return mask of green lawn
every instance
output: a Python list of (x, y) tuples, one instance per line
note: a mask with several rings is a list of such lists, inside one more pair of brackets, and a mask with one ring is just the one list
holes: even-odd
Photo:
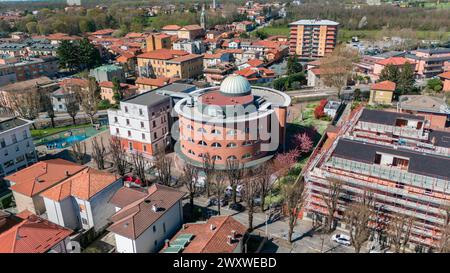
[(36, 140), (61, 132), (72, 129), (76, 129), (81, 128), (91, 127), (91, 124), (81, 124), (79, 125), (73, 125), (61, 127), (53, 128), (39, 129), (31, 130), (31, 134), (34, 139)]
[(288, 36), (289, 34), (289, 27), (287, 26), (270, 26), (268, 27), (264, 27), (263, 30), (271, 36), (279, 35)]
[(321, 119), (316, 119), (314, 116), (314, 111), (315, 107), (320, 103), (318, 102), (314, 102), (307, 104), (305, 109), (303, 109), (303, 114), (301, 119), (299, 115), (293, 122), (295, 124), (300, 125), (306, 127), (314, 127), (320, 135), (323, 135), (327, 127), (330, 123), (330, 121), (329, 120)]

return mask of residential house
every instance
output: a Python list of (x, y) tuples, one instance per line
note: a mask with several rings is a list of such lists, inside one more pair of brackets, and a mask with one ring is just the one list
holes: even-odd
[(239, 70), (241, 70), (248, 67), (256, 67), (256, 68), (260, 67), (264, 67), (265, 65), (264, 61), (257, 59), (250, 59), (250, 60), (243, 64), (239, 66), (238, 67)]
[(94, 36), (98, 38), (111, 37), (112, 35), (115, 31), (114, 29), (101, 29), (94, 32), (90, 33), (91, 36)]
[(32, 140), (30, 129), (32, 122), (18, 117), (14, 117), (0, 121), (0, 179), (5, 176), (17, 171), (36, 162), (37, 158), (34, 144)]
[(90, 70), (90, 76), (95, 78), (97, 82), (112, 81), (114, 77), (118, 78), (120, 82), (124, 82), (125, 81), (125, 77), (123, 68), (119, 66), (115, 65), (104, 65)]
[(180, 26), (176, 25), (167, 25), (163, 27), (162, 26), (161, 32), (169, 35), (178, 35), (178, 31), (182, 28)]
[(5, 179), (9, 184), (15, 200), (18, 211), (28, 210), (33, 213), (40, 215), (46, 211), (44, 201), (40, 194), (46, 190), (62, 182), (69, 177), (83, 170), (86, 167), (61, 159), (53, 159), (51, 160), (41, 161), (5, 177)]
[(233, 73), (236, 67), (233, 63), (220, 63), (218, 64), (204, 69), (204, 75), (206, 79), (206, 83), (207, 82), (213, 85), (220, 85), (221, 82), (229, 75)]
[(181, 39), (194, 40), (204, 36), (204, 34), (205, 30), (199, 25), (193, 24), (195, 25), (188, 25), (184, 26), (179, 29), (178, 28), (177, 35), (180, 40)]
[(443, 83), (443, 89), (441, 89), (445, 92), (450, 92), (450, 71), (448, 71), (443, 73), (442, 73), (437, 76), (441, 79), (441, 80)]
[(250, 21), (243, 21), (241, 22), (233, 23), (235, 26), (236, 31), (241, 32), (247, 32), (252, 31), (255, 27), (254, 23)]
[(59, 225), (75, 230), (81, 229), (86, 230), (93, 228), (95, 233), (102, 231), (109, 223), (109, 219), (115, 212), (115, 207), (109, 203), (110, 198), (123, 186), (122, 179), (116, 175), (88, 167), (75, 174), (67, 178), (62, 182), (51, 187), (40, 194), (43, 199), (49, 220)]
[(271, 82), (275, 77), (275, 72), (267, 68), (263, 67), (248, 67), (241, 70), (236, 71), (235, 74), (245, 77), (250, 83), (262, 83)]
[(156, 89), (165, 86), (170, 83), (171, 79), (166, 77), (152, 78), (138, 77), (135, 82), (135, 84), (138, 88), (139, 93), (143, 93), (145, 91)]
[[(72, 105), (76, 100), (76, 94), (68, 89), (62, 87), (51, 93), (51, 99), (53, 107), (54, 112), (67, 112), (67, 105), (70, 104)], [(75, 103), (76, 108), (78, 109), (78, 103)]]
[(201, 54), (205, 52), (206, 50), (204, 43), (200, 40), (179, 40), (173, 43), (173, 49), (176, 50), (182, 50), (190, 53), (191, 54)]
[[(114, 97), (114, 86), (113, 82), (109, 81), (99, 82), (100, 92), (100, 96), (102, 100), (107, 100), (112, 103), (116, 102), (115, 101), (113, 97)], [(120, 83), (122, 98), (125, 99), (132, 96), (137, 94), (138, 87), (136, 86), (125, 83)]]
[(430, 128), (442, 129), (450, 126), (450, 109), (445, 100), (440, 98), (436, 97), (421, 95), (404, 95), (399, 97), (398, 107), (397, 107), (400, 112), (423, 116), (429, 121)]
[(407, 63), (411, 65), (415, 71), (415, 66), (414, 62), (411, 61), (404, 57), (392, 57), (384, 59), (375, 62), (373, 69), (373, 72), (372, 79), (377, 80), (381, 74), (382, 70), (388, 65), (391, 65), (396, 66), (400, 68), (401, 67)]
[(171, 49), (172, 45), (171, 36), (168, 34), (150, 34), (146, 39), (146, 44), (145, 49), (146, 47), (146, 52), (149, 52), (154, 50), (163, 49)]
[(121, 100), (119, 109), (108, 109), (108, 115), (111, 135), (119, 137), (123, 146), (130, 154), (137, 151), (143, 154), (146, 158), (151, 159), (154, 154), (160, 149), (166, 147), (170, 142), (170, 133), (171, 125), (170, 118), (171, 105), (169, 97), (160, 95), (153, 92), (146, 92), (122, 101)]
[(233, 62), (232, 55), (231, 53), (225, 52), (218, 52), (220, 53), (208, 54), (204, 54), (203, 58), (204, 66), (205, 69), (209, 67), (213, 67), (218, 65), (222, 63), (229, 63)]
[(183, 216), (182, 199), (185, 193), (169, 187), (158, 184), (155, 184), (147, 189), (123, 187), (116, 192), (109, 202), (116, 206), (116, 212), (111, 218), (112, 224), (107, 229), (114, 234), (116, 243), (116, 250), (120, 253), (156, 253), (164, 246), (165, 240), (172, 237), (182, 225), (183, 221)]
[(70, 235), (74, 232), (71, 230), (50, 222), (27, 211), (25, 211), (16, 215), (21, 219), (20, 223), (16, 224), (4, 232), (0, 233), (0, 253), (65, 253), (69, 252), (70, 242)]
[(244, 253), (244, 243), (247, 232), (247, 227), (235, 219), (231, 216), (213, 216), (204, 222), (186, 223), (182, 227), (171, 240), (167, 242), (164, 248), (161, 252), (164, 253)]
[(392, 101), (393, 95), (395, 91), (396, 87), (395, 83), (391, 81), (383, 81), (381, 82), (375, 83), (371, 85), (369, 103), (374, 104), (372, 103), (385, 104), (390, 104)]

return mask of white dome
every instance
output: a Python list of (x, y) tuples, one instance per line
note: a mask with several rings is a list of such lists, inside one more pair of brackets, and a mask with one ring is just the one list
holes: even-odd
[(251, 91), (251, 86), (248, 80), (245, 78), (241, 76), (237, 75), (231, 75), (226, 78), (223, 81), (220, 86), (220, 90), (221, 92), (226, 94), (239, 96), (240, 95), (246, 95), (250, 93)]

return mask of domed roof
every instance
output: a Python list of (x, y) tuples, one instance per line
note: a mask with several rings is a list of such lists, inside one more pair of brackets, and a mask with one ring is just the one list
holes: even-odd
[(220, 92), (221, 92), (227, 95), (239, 96), (246, 95), (250, 94), (251, 90), (251, 86), (248, 80), (245, 78), (241, 76), (237, 75), (231, 75), (226, 78), (223, 81), (220, 86)]

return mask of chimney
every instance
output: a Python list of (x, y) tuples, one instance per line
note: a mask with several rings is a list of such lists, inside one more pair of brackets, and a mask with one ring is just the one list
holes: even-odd
[(183, 230), (186, 229), (187, 226), (185, 225), (187, 224), (183, 224), (182, 227)]
[(212, 224), (210, 226), (210, 230), (213, 231), (215, 230), (216, 226)]
[(66, 177), (69, 177), (70, 175), (68, 170), (66, 170), (65, 173)]
[(237, 231), (233, 230), (231, 232), (232, 239), (235, 240), (236, 238), (236, 232)]
[(171, 247), (170, 246), (170, 242), (167, 238), (165, 241), (165, 248)]
[(230, 245), (232, 245), (233, 242), (232, 237), (233, 236), (229, 235), (227, 237), (227, 243)]
[(158, 208), (155, 203), (154, 205), (153, 203), (152, 208), (153, 212), (157, 212), (158, 210)]

